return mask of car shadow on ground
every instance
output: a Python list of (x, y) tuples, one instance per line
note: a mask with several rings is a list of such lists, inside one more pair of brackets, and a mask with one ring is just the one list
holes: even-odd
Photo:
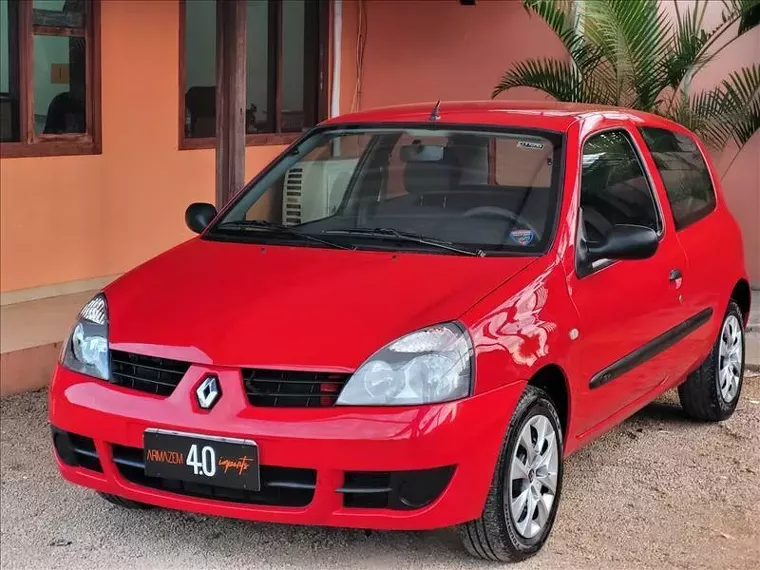
[(625, 421), (627, 422), (639, 420), (658, 421), (667, 423), (688, 424), (694, 423), (683, 411), (681, 407), (677, 402), (658, 400), (648, 405)]

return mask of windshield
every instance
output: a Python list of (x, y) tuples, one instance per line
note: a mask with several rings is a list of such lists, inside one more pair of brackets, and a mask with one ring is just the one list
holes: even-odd
[(558, 133), (518, 130), (487, 131), (455, 127), (414, 128), (403, 126), (375, 128), (328, 128), (314, 131), (284, 156), (264, 175), (240, 193), (234, 203), (205, 236), (226, 240), (295, 244), (313, 247), (349, 247), (353, 249), (403, 249), (452, 254), (476, 253), (482, 255), (499, 253), (533, 255), (545, 251), (553, 235), (559, 194), (559, 169), (562, 138)]

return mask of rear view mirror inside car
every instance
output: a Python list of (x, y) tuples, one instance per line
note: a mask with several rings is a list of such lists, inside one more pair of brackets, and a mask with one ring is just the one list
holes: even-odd
[(413, 144), (401, 146), (400, 155), (403, 162), (440, 162), (443, 158), (445, 146), (441, 145), (422, 144), (415, 141)]

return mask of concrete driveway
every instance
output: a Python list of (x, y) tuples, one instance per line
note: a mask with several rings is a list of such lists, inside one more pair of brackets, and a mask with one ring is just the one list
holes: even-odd
[[(568, 461), (562, 502), (552, 538), (543, 551), (529, 562), (512, 568), (570, 569), (760, 568), (760, 377), (746, 378), (739, 409), (731, 420), (717, 425), (694, 424), (684, 418), (671, 392)], [(467, 558), (452, 530), (418, 533), (378, 533), (256, 524), (160, 510), (133, 512), (111, 506), (92, 493), (61, 481), (54, 466), (46, 419), (45, 392), (35, 392), (2, 400), (0, 557), (2, 569), (255, 569), (423, 569), (492, 568), (496, 566)]]

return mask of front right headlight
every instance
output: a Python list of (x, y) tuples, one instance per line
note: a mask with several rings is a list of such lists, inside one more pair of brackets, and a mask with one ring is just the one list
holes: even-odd
[(62, 353), (62, 365), (70, 370), (109, 381), (110, 374), (108, 342), (108, 310), (105, 296), (101, 293), (88, 302), (81, 311), (74, 327)]
[(471, 394), (473, 380), (472, 345), (468, 333), (456, 323), (444, 323), (422, 329), (403, 336), (377, 352), (361, 365), (350, 378), (341, 392), (336, 404), (373, 406), (392, 405), (417, 405), (446, 402), (466, 397)]

